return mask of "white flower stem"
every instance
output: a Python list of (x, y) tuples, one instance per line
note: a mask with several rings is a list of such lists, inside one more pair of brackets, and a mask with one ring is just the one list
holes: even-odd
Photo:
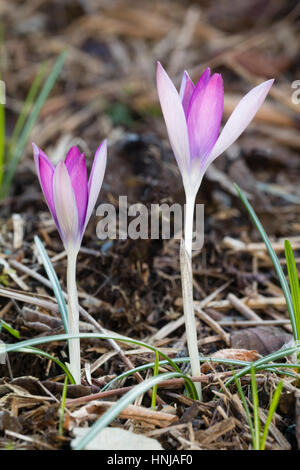
[[(197, 377), (201, 375), (199, 356), (197, 341), (197, 334), (193, 300), (193, 285), (192, 262), (193, 221), (195, 199), (196, 195), (187, 193), (186, 196), (185, 221), (184, 234), (184, 245), (182, 242), (180, 253), (181, 275), (182, 282), (183, 304), (187, 342), (188, 349), (191, 365), (191, 371), (193, 376)], [(201, 401), (202, 397), (201, 383), (195, 383), (199, 398)]]
[(185, 248), (190, 258), (192, 257), (192, 251), (193, 231), (193, 221), (195, 202), (195, 197), (196, 197), (192, 192), (191, 194), (187, 193), (186, 194), (185, 216), (184, 233)]
[[(69, 334), (79, 334), (79, 319), (78, 296), (76, 282), (76, 269), (77, 251), (69, 250), (67, 253), (67, 281), (68, 303), (68, 320)], [(80, 347), (80, 338), (69, 339), (68, 346), (69, 344), (69, 355), (70, 371), (72, 374), (77, 385), (81, 383)]]

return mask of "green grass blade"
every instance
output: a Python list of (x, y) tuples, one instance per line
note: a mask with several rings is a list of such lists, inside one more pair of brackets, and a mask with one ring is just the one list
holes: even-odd
[(165, 380), (174, 378), (183, 377), (187, 379), (182, 373), (175, 372), (171, 372), (152, 377), (137, 385), (133, 389), (128, 392), (120, 399), (107, 411), (104, 414), (90, 429), (84, 437), (80, 440), (75, 449), (76, 450), (80, 450), (84, 449), (89, 442), (105, 427), (109, 425), (123, 410), (137, 398), (142, 394), (149, 390), (154, 386)]
[(7, 323), (3, 320), (1, 318), (0, 323), (0, 332), (2, 327), (7, 331), (14, 337), (18, 339), (20, 338), (20, 335), (19, 331), (13, 328)]
[(46, 352), (37, 348), (31, 347), (22, 347), (18, 349), (14, 352), (20, 352), (30, 354), (34, 354), (39, 355), (48, 359), (52, 361), (58, 365), (65, 373), (67, 377), (71, 384), (75, 384), (76, 383), (71, 373), (66, 365), (57, 359), (53, 356)]
[(66, 376), (65, 378), (62, 396), (61, 403), (60, 411), (59, 416), (59, 435), (62, 436), (63, 434), (63, 425), (64, 419), (65, 407), (67, 392), (68, 377)]
[[(151, 408), (154, 410), (156, 410), (156, 406), (157, 390), (157, 385), (156, 383), (153, 387), (152, 393)], [(157, 352), (155, 352), (154, 372), (153, 375), (154, 377), (158, 376), (159, 370), (159, 356)]]
[[(80, 333), (76, 335), (64, 334), (33, 338), (14, 344), (6, 344), (0, 343), (0, 354), (13, 352), (25, 347), (31, 347), (36, 345), (49, 343), (55, 341), (63, 341), (75, 338), (90, 338), (102, 340), (114, 339), (117, 342), (132, 343), (148, 349), (154, 352), (158, 352), (160, 356), (164, 358), (171, 367), (177, 372), (181, 373), (180, 369), (176, 364), (175, 360), (173, 360), (157, 348), (141, 341), (119, 335), (110, 335), (94, 333)], [(275, 361), (281, 358), (300, 352), (300, 345), (295, 345), (295, 346), (283, 349), (262, 358), (251, 364), (258, 370), (268, 366), (271, 361)], [(243, 365), (246, 363), (242, 361), (227, 360), (207, 358), (199, 358), (202, 360), (234, 365)], [(251, 365), (247, 363), (247, 365), (240, 371), (236, 373), (236, 377), (239, 378), (251, 371)], [(234, 381), (233, 377), (226, 382), (227, 386)], [(277, 364), (272, 364), (268, 367), (275, 367)], [(283, 367), (281, 363), (279, 367)], [(288, 363), (284, 366), (287, 367)], [(297, 365), (291, 365), (294, 367)]]
[(33, 338), (26, 340), (20, 342), (15, 344), (4, 344), (0, 343), (0, 353), (7, 353), (17, 351), (21, 347), (29, 347), (41, 344), (45, 344), (54, 341), (62, 341), (71, 339), (76, 338), (96, 338), (105, 340), (109, 339), (113, 339), (118, 342), (118, 341), (128, 343), (136, 344), (142, 347), (144, 347), (154, 352), (158, 351), (158, 354), (166, 360), (175, 371), (181, 373), (180, 369), (173, 360), (160, 350), (154, 346), (148, 344), (138, 340), (119, 335), (110, 335), (94, 333), (80, 333), (76, 335), (64, 334)]
[(262, 439), (261, 441), (260, 450), (264, 450), (265, 449), (265, 445), (268, 434), (269, 428), (273, 418), (273, 416), (277, 408), (281, 394), (283, 386), (283, 382), (281, 381), (277, 386), (273, 395), (271, 404), (270, 405), (268, 416), (265, 424)]
[(48, 278), (51, 283), (53, 291), (57, 301), (60, 313), (64, 328), (66, 333), (68, 332), (68, 318), (67, 307), (65, 302), (60, 284), (54, 269), (43, 244), (37, 235), (34, 239), (37, 249), (42, 260), (43, 265), (47, 274)]
[(18, 141), (14, 154), (10, 160), (5, 179), (5, 182), (2, 189), (2, 197), (4, 197), (8, 194), (10, 186), (16, 170), (17, 166), (26, 144), (30, 133), (38, 117), (42, 107), (49, 95), (61, 71), (66, 57), (66, 50), (60, 54), (42, 88), (36, 100), (32, 110), (28, 118)]
[[(285, 371), (280, 368), (296, 368), (300, 369), (300, 365), (292, 363), (273, 363), (265, 365), (257, 366), (255, 370), (266, 370), (281, 374), (287, 375), (297, 379), (297, 375)], [(106, 384), (101, 390), (102, 393), (107, 390), (115, 383), (127, 377), (136, 373), (144, 370), (151, 369), (155, 366), (154, 362), (150, 363), (144, 364), (130, 370), (127, 370), (121, 374), (115, 377)], [(241, 361), (230, 359), (221, 359), (201, 356), (199, 358), (200, 362), (210, 362), (227, 365), (234, 366), (251, 366), (251, 362), (247, 361)], [(189, 363), (191, 358), (185, 357), (183, 358), (174, 358), (173, 360), (176, 364)], [(169, 361), (163, 360), (159, 362), (159, 367), (162, 366), (167, 365)]]
[(252, 439), (252, 443), (254, 447), (255, 439), (255, 435), (254, 430), (253, 423), (248, 405), (243, 391), (241, 385), (240, 380), (236, 378), (234, 374), (234, 379), (243, 407), (246, 414), (247, 421), (250, 429)]
[[(298, 344), (291, 347), (285, 348), (270, 354), (254, 362), (250, 365), (246, 365), (242, 370), (236, 373), (236, 377), (239, 378), (251, 372), (251, 365), (253, 365), (256, 371), (266, 367), (269, 362), (273, 362), (281, 358), (290, 356), (295, 353), (300, 353), (300, 345)], [(233, 376), (224, 384), (227, 386), (231, 384), (234, 380)], [(285, 367), (289, 366), (286, 363)], [(271, 365), (274, 367), (274, 364)]]
[(259, 412), (259, 406), (258, 395), (257, 384), (256, 380), (255, 369), (252, 363), (251, 368), (251, 382), (252, 402), (253, 406), (254, 428), (254, 439), (253, 446), (254, 450), (259, 450), (260, 448), (260, 430), (261, 426)]
[(290, 318), (294, 337), (295, 341), (298, 341), (299, 339), (296, 326), (295, 317), (292, 298), (286, 278), (276, 254), (266, 233), (253, 208), (248, 201), (245, 195), (239, 187), (238, 185), (234, 184), (234, 186), (240, 198), (247, 210), (254, 224), (258, 230), (265, 244), (274, 266), (277, 275), (282, 288)]
[(295, 319), (297, 334), (298, 338), (300, 338), (300, 289), (299, 282), (298, 273), (294, 256), (292, 248), (290, 242), (287, 240), (285, 240), (285, 255), (286, 259), (289, 278), (291, 292), (293, 303)]
[(32, 107), (36, 97), (41, 84), (45, 76), (47, 69), (47, 61), (45, 61), (40, 67), (36, 75), (30, 88), (21, 111), (18, 118), (11, 137), (9, 140), (9, 157), (11, 156), (17, 142), (17, 140), (25, 123), (27, 117)]

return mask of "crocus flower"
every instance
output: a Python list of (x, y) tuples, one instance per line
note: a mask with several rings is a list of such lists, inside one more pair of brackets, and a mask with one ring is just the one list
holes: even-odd
[[(184, 72), (179, 94), (160, 63), (157, 64), (157, 85), (159, 98), (171, 145), (181, 173), (186, 197), (184, 236), (184, 241), (181, 245), (181, 270), (183, 302), (187, 341), (192, 371), (193, 376), (201, 376), (193, 301), (193, 288), (191, 258), (193, 233), (193, 215), (196, 195), (205, 172), (209, 165), (237, 139), (252, 120), (265, 98), (274, 80), (269, 80), (252, 89), (249, 93), (245, 95), (236, 107), (219, 135), (224, 103), (224, 95), (222, 77), (218, 74), (211, 75), (210, 69), (206, 68), (195, 87), (187, 72)], [(196, 389), (201, 400), (201, 383), (196, 383)]]
[(159, 98), (171, 145), (181, 173), (186, 193), (196, 194), (199, 188), (204, 174), (210, 163), (232, 145), (249, 124), (262, 104), (274, 80), (269, 80), (257, 86), (244, 96), (236, 107), (219, 135), (224, 103), (224, 95), (222, 78), (220, 74), (211, 74), (209, 67), (204, 71), (196, 85), (194, 85), (187, 72), (184, 72), (179, 93), (159, 62), (157, 68), (157, 86)]
[(69, 367), (74, 379), (78, 385), (81, 381), (79, 327), (79, 311), (76, 278), (76, 260), (84, 232), (93, 210), (100, 191), (105, 171), (107, 154), (107, 145), (105, 139), (97, 150), (94, 159), (91, 172), (88, 181), (85, 155), (75, 146), (71, 147), (64, 161), (60, 161), (55, 168), (45, 153), (33, 143), (34, 156), (38, 177), (47, 203), (60, 235), (67, 253), (67, 281), (68, 303), (68, 332), (74, 337), (69, 342)]
[(89, 180), (87, 178), (87, 171), (84, 152), (82, 154), (76, 146), (70, 148), (64, 161), (60, 161), (55, 168), (45, 153), (34, 144), (33, 145), (35, 163), (40, 183), (47, 203), (67, 252), (70, 249), (77, 251), (79, 250), (84, 231), (94, 208), (102, 183), (106, 166), (107, 150), (106, 140), (104, 140), (96, 151)]

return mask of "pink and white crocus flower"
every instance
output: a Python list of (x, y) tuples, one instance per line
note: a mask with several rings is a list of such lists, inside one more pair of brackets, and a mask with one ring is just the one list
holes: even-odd
[(257, 86), (244, 96), (236, 107), (219, 135), (220, 128), (223, 111), (224, 99), (223, 82), (220, 74), (211, 74), (210, 69), (206, 68), (195, 86), (187, 73), (184, 71), (179, 94), (163, 67), (158, 62), (157, 67), (157, 86), (159, 98), (171, 145), (181, 173), (186, 193), (197, 193), (204, 174), (209, 165), (221, 154), (228, 149), (242, 133), (252, 120), (263, 102), (274, 80), (268, 80)]
[(99, 194), (102, 184), (106, 166), (107, 152), (106, 140), (104, 140), (97, 150), (94, 159), (89, 179), (87, 179), (87, 171), (84, 153), (80, 152), (76, 146), (71, 147), (64, 161), (60, 161), (55, 168), (45, 153), (33, 143), (34, 156), (38, 177), (47, 203), (58, 230), (67, 253), (67, 280), (68, 302), (68, 332), (74, 337), (69, 342), (69, 367), (76, 383), (80, 385), (81, 379), (80, 342), (78, 335), (79, 331), (79, 311), (76, 278), (76, 262), (77, 256), (85, 229), (90, 218)]
[(78, 252), (85, 229), (90, 218), (99, 194), (102, 184), (106, 166), (107, 152), (107, 144), (105, 139), (96, 151), (90, 175), (88, 181), (85, 155), (75, 146), (70, 148), (64, 161), (60, 161), (56, 167), (55, 167), (45, 153), (34, 144), (33, 145), (35, 164), (41, 187), (45, 198), (62, 240), (66, 251), (71, 250)]
[[(224, 103), (224, 95), (222, 78), (220, 74), (211, 74), (209, 67), (204, 71), (196, 85), (194, 85), (187, 72), (184, 72), (179, 93), (159, 62), (157, 68), (157, 86), (159, 98), (171, 145), (181, 173), (186, 197), (184, 235), (184, 242), (181, 246), (181, 267), (183, 302), (187, 341), (191, 365), (192, 376), (201, 376), (197, 341), (196, 326), (193, 302), (193, 289), (191, 259), (193, 232), (193, 216), (196, 196), (203, 177), (209, 165), (237, 139), (249, 124), (262, 104), (274, 80), (269, 80), (257, 86), (244, 96), (236, 107), (219, 135)], [(200, 382), (195, 384), (201, 400), (201, 386)]]

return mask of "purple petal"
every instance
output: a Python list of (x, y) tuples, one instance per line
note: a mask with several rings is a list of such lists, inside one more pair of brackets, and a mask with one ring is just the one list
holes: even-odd
[(243, 97), (234, 110), (224, 127), (206, 163), (205, 170), (209, 164), (229, 147), (242, 133), (252, 120), (265, 99), (274, 81), (273, 78), (255, 87)]
[(53, 180), (53, 187), (54, 201), (60, 233), (66, 250), (79, 248), (80, 238), (78, 226), (78, 214), (76, 201), (69, 174), (66, 167), (65, 163), (61, 161), (58, 164), (55, 170)]
[(185, 115), (186, 116), (187, 116), (188, 106), (189, 108), (190, 99), (194, 91), (195, 87), (187, 72), (185, 71), (183, 75), (183, 76), (180, 89), (180, 96)]
[(193, 92), (189, 100), (189, 106), (186, 113), (186, 117), (189, 114), (192, 104), (197, 97), (197, 102), (199, 106), (201, 103), (201, 97), (203, 97), (205, 89), (210, 80), (211, 76), (210, 68), (209, 67), (205, 69), (193, 90)]
[(47, 203), (51, 213), (56, 223), (57, 222), (55, 209), (53, 197), (53, 177), (55, 168), (45, 153), (40, 149), (32, 142), (35, 163), (36, 169), (42, 190)]
[(77, 160), (81, 155), (81, 153), (77, 146), (72, 146), (69, 150), (66, 156), (65, 160), (65, 164), (67, 168), (69, 173), (72, 169), (74, 165), (76, 165)]
[(190, 165), (190, 155), (188, 135), (186, 119), (180, 97), (172, 82), (159, 62), (157, 63), (157, 86), (159, 98), (168, 133), (169, 139), (176, 159), (184, 181), (188, 178), (188, 174)]
[(82, 231), (85, 223), (87, 206), (88, 202), (88, 194), (87, 171), (86, 166), (85, 157), (84, 153), (80, 153), (79, 149), (75, 146), (72, 146), (67, 155), (65, 160), (65, 164), (71, 180), (71, 182), (75, 196), (78, 210), (78, 221), (80, 229)]
[(189, 137), (191, 157), (193, 159), (201, 160), (201, 166), (211, 151), (218, 137), (223, 111), (224, 99), (223, 84), (221, 75), (215, 73), (206, 84), (209, 72), (205, 71), (198, 83), (191, 99), (187, 117)]
[(96, 151), (91, 172), (90, 175), (88, 185), (88, 203), (86, 213), (86, 217), (84, 225), (82, 232), (83, 233), (89, 220), (97, 200), (102, 184), (104, 176), (106, 166), (107, 154), (107, 142), (105, 139), (100, 145)]

